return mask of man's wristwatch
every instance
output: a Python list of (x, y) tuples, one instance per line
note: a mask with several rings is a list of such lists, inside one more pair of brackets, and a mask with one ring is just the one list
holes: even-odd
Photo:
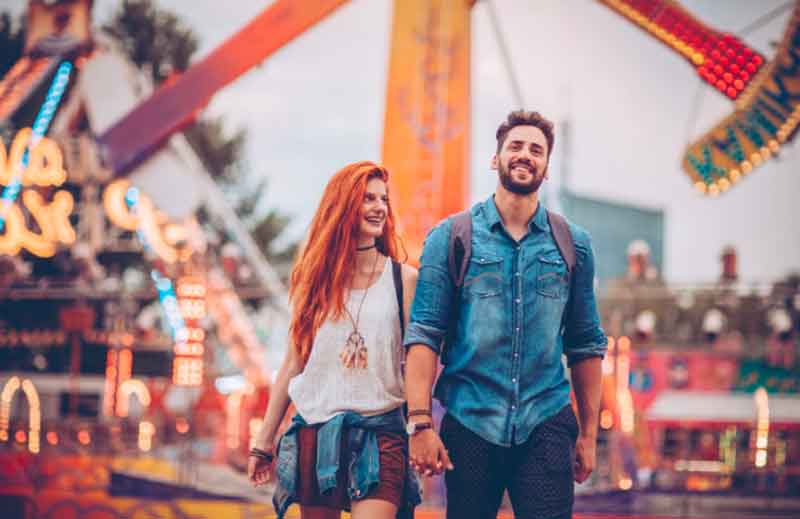
[(408, 436), (412, 436), (421, 431), (427, 429), (431, 429), (433, 426), (431, 422), (408, 422), (406, 426), (406, 432)]

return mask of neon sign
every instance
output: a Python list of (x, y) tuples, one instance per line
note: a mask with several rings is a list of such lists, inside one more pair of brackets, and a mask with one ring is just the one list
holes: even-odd
[(110, 221), (117, 226), (123, 229), (137, 232), (144, 247), (151, 250), (167, 263), (173, 263), (188, 260), (191, 254), (191, 248), (179, 249), (174, 246), (175, 237), (179, 238), (187, 233), (182, 226), (172, 223), (165, 223), (166, 217), (156, 209), (150, 198), (141, 193), (126, 180), (115, 180), (104, 189), (103, 200), (105, 211)]
[(12, 161), (10, 167), (6, 167), (6, 171), (11, 174), (9, 179), (3, 184), (7, 186), (0, 197), (0, 231), (4, 227), (8, 212), (13, 210), (13, 204), (20, 192), (23, 182), (20, 177), (29, 166), (32, 158), (32, 154), (28, 148), (35, 149), (41, 139), (43, 139), (59, 105), (64, 92), (69, 82), (69, 78), (73, 65), (68, 62), (63, 62), (59, 67), (46, 95), (45, 101), (36, 116), (31, 133), (24, 142), (24, 146), (18, 155), (11, 154)]
[[(74, 243), (76, 234), (69, 221), (74, 202), (72, 194), (58, 189), (48, 203), (35, 187), (61, 186), (68, 176), (63, 168), (63, 157), (57, 144), (44, 136), (37, 140), (35, 130), (24, 128), (18, 132), (7, 153), (5, 146), (0, 141), (0, 185), (7, 186), (0, 207), (0, 213), (5, 213), (5, 218), (0, 218), (0, 239), (0, 253), (12, 255), (18, 254), (23, 248), (40, 257), (49, 257), (54, 254), (59, 243), (66, 245)], [(30, 229), (27, 224), (23, 207), (27, 210), (40, 232)], [(6, 197), (8, 192), (14, 192), (14, 199), (21, 192), (21, 205)]]

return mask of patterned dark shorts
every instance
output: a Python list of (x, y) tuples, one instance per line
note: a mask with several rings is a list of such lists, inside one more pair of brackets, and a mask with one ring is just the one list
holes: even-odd
[(508, 491), (516, 519), (571, 519), (574, 494), (575, 443), (578, 433), (578, 425), (572, 407), (568, 405), (555, 415), (537, 426), (525, 443), (510, 447), (502, 447), (488, 442), (465, 427), (448, 414), (442, 419), (441, 436), (455, 468), (444, 475), (447, 488), (447, 519), (495, 519), (505, 490)]

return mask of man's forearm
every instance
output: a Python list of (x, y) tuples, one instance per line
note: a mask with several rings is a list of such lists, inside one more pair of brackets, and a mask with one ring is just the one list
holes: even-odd
[(593, 357), (578, 362), (571, 367), (571, 377), (577, 403), (581, 435), (593, 438), (597, 436), (602, 390), (602, 370), (600, 357)]
[(406, 360), (405, 375), (406, 392), (409, 411), (431, 409), (431, 401), (432, 387), (436, 377), (437, 369), (437, 356), (435, 352), (423, 344), (416, 344), (409, 347)]

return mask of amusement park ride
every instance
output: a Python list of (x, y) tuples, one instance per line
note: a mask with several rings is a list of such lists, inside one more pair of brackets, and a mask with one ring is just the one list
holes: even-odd
[[(154, 91), (137, 76), (108, 42), (91, 30), (91, 0), (59, 1), (30, 0), (28, 17), (39, 22), (29, 33), (25, 54), (0, 81), (0, 122), (21, 129), (7, 148), (0, 146), (0, 255), (17, 256), (22, 250), (39, 257), (51, 257), (64, 247), (88, 240), (90, 250), (100, 250), (99, 241), (112, 235), (135, 234), (149, 254), (151, 276), (172, 329), (174, 385), (197, 386), (203, 383), (204, 317), (206, 309), (217, 324), (226, 323), (226, 344), (235, 363), (253, 386), (269, 385), (263, 347), (249, 323), (233, 283), (218, 263), (201, 259), (210, 245), (194, 216), (201, 206), (224, 223), (278, 308), (277, 313), (285, 312), (286, 290), (180, 132), (193, 122), (215, 94), (345, 4), (346, 0), (276, 0), (248, 24), (204, 58)], [(475, 0), (396, 0), (394, 4), (382, 160), (393, 173), (393, 188), (401, 230), (411, 258), (418, 258), (425, 232), (439, 219), (462, 209), (468, 200), (468, 159), (470, 95), (470, 10)], [(796, 5), (774, 57), (769, 61), (735, 36), (710, 29), (674, 0), (599, 0), (684, 57), (707, 84), (735, 102), (732, 113), (686, 150), (682, 165), (698, 191), (717, 196), (780, 151), (781, 146), (795, 137), (800, 120), (800, 1)], [(108, 227), (82, 221), (73, 229), (74, 194), (80, 192), (83, 201), (101, 194), (88, 179), (92, 170), (104, 187), (99, 207), (111, 223)], [(34, 399), (29, 382), (17, 379), (10, 397), (3, 391), (3, 406), (17, 389)], [(118, 375), (119, 355), (109, 365)], [(74, 332), (91, 334), (91, 324)], [(118, 339), (126, 352), (128, 335)], [(30, 437), (40, 434), (31, 424)], [(0, 430), (8, 418), (0, 415)]]

